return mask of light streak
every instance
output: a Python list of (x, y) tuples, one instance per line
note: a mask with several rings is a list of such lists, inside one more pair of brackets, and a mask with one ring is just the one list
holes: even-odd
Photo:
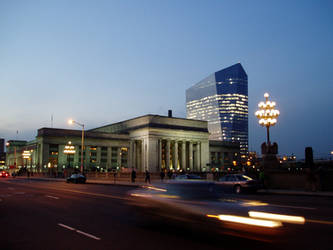
[(216, 218), (222, 221), (237, 223), (243, 224), (256, 226), (273, 228), (282, 226), (282, 223), (277, 221), (273, 221), (257, 219), (232, 215), (226, 215), (222, 214), (220, 215), (207, 215), (207, 217), (209, 217)]
[(300, 224), (304, 224), (305, 222), (305, 218), (300, 216), (294, 216), (278, 214), (268, 213), (263, 212), (249, 211), (249, 216), (254, 218), (267, 219), (278, 221), (286, 222), (291, 223)]

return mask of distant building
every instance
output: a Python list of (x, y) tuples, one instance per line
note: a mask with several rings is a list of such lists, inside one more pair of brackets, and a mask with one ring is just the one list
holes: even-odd
[[(102, 172), (115, 171), (122, 171), (127, 172), (134, 168), (139, 172), (149, 171), (153, 173), (158, 173), (162, 170), (189, 171), (194, 172), (209, 171), (211, 166), (211, 155), (218, 157), (224, 155), (225, 162), (214, 160), (214, 164), (219, 167), (229, 164), (239, 155), (239, 144), (235, 143), (226, 144), (222, 142), (211, 147), (209, 137), (207, 121), (202, 121), (154, 115), (143, 116), (85, 131), (85, 147), (83, 151), (83, 164), (86, 171), (98, 171)], [(14, 165), (15, 161), (18, 167), (27, 166), (37, 172), (47, 172), (50, 168), (54, 171), (61, 172), (69, 168), (79, 170), (81, 165), (81, 130), (47, 128), (40, 128), (36, 140), (31, 142), (21, 141), (9, 141), (7, 149), (9, 153), (7, 160), (7, 165)], [(75, 149), (75, 153), (67, 156), (64, 150), (70, 140)], [(24, 151), (30, 152), (30, 157), (23, 160), (22, 155)]]
[(241, 153), (246, 154), (248, 151), (248, 76), (240, 63), (221, 70), (212, 74), (190, 88), (186, 90), (187, 119), (204, 120), (208, 121), (208, 129), (210, 134), (209, 139), (235, 142), (239, 142)]
[(4, 148), (5, 144), (3, 143), (5, 143), (5, 139), (1, 138), (0, 139), (0, 154), (3, 153), (4, 153)]
[(4, 151), (5, 140), (2, 138), (0, 138), (0, 168), (3, 168), (5, 165), (6, 157), (6, 153)]

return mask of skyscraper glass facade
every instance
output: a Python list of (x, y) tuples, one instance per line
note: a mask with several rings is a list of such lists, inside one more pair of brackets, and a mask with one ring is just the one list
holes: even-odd
[(238, 141), (240, 144), (241, 153), (247, 153), (248, 149), (248, 78), (246, 73), (241, 64), (239, 63), (214, 73), (193, 86), (186, 90), (187, 119), (205, 120), (208, 121), (208, 128), (211, 140), (234, 141)]

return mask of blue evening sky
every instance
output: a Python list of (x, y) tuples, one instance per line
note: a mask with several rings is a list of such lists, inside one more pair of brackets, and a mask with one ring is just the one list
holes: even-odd
[(39, 127), (51, 127), (51, 113), (54, 117), (54, 127), (71, 128), (67, 123), (69, 117), (86, 124), (87, 129), (147, 114), (167, 115), (167, 110), (172, 109), (175, 117), (186, 117), (185, 90), (210, 74), (240, 61), (249, 76), (249, 139), (250, 149), (259, 152), (260, 145), (265, 139), (265, 129), (259, 126), (254, 113), (265, 92), (269, 92), (281, 111), (277, 125), (271, 129), (271, 139), (278, 142), (280, 154), (295, 154), (300, 158), (304, 158), (304, 147), (312, 146), (316, 157), (327, 157), (333, 148), (333, 79), (331, 75), (333, 68), (333, 1), (290, 1), (250, 0), (239, 1), (205, 0), (147, 1), (143, 0), (95, 1), (74, 0), (70, 1), (30, 1), (0, 0), (0, 71), (1, 101), (0, 136), (9, 139), (33, 139)]

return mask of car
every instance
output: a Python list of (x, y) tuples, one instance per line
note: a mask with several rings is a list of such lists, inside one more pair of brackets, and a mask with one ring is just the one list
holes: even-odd
[(86, 183), (86, 178), (83, 174), (77, 173), (72, 174), (70, 177), (68, 177), (66, 181), (68, 182), (66, 183), (84, 183), (82, 184)]
[(229, 191), (238, 194), (246, 192), (256, 192), (259, 188), (259, 182), (246, 175), (242, 174), (227, 174), (219, 179), (219, 181), (215, 183), (224, 191), (228, 192)]
[(202, 177), (199, 176), (194, 174), (180, 174), (182, 175), (177, 175), (175, 178), (175, 180), (202, 180)]
[[(281, 221), (270, 219), (256, 219), (256, 212), (263, 216), (267, 215), (274, 216), (276, 212), (288, 215), (290, 211), (284, 211), (279, 208), (270, 207), (268, 203), (254, 202), (249, 202), (248, 200), (224, 198), (224, 195), (218, 192), (218, 186), (215, 182), (198, 180), (188, 181), (185, 180), (146, 186), (142, 186), (142, 188), (129, 191), (129, 197), (127, 201), (129, 205), (133, 206), (133, 212), (138, 213), (142, 221), (145, 226), (150, 226), (158, 225), (159, 228), (162, 222), (173, 227), (184, 227), (193, 231), (208, 232), (210, 234), (218, 235), (222, 234), (235, 236), (264, 241), (279, 241), (284, 234), (288, 234), (289, 228)], [(304, 217), (296, 217), (303, 223)]]
[(7, 178), (5, 177), (9, 177), (9, 173), (5, 171), (1, 171), (0, 173), (0, 177)]

